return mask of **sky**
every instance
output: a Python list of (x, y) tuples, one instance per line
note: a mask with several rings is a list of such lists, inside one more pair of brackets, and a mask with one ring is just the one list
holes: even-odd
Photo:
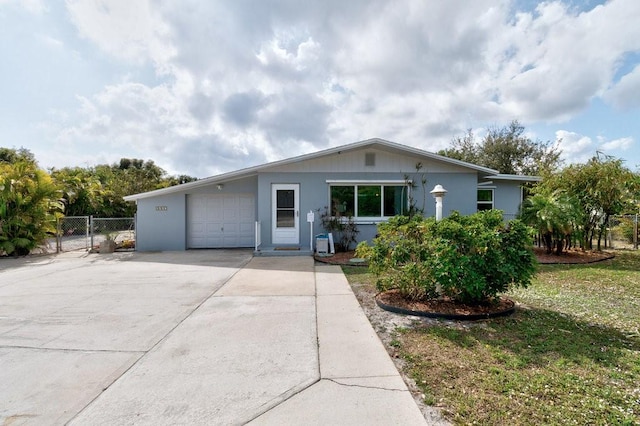
[(532, 140), (558, 142), (566, 163), (584, 162), (599, 151), (622, 159), (634, 171), (640, 166), (640, 0), (570, 0), (539, 2), (528, 0), (303, 0), (164, 0), (0, 0), (0, 146), (29, 149), (43, 168), (74, 166), (86, 167), (118, 161), (121, 157), (150, 159), (171, 174), (186, 174), (200, 178), (375, 137), (434, 152), (447, 147), (453, 138), (463, 136), (469, 128), (480, 139), (488, 129), (519, 120)]

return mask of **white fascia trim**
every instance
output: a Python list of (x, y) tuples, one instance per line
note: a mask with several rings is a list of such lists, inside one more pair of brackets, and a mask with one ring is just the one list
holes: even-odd
[(411, 180), (332, 180), (328, 179), (325, 183), (332, 184), (396, 184), (400, 185), (407, 184), (411, 184), (414, 182)]
[(510, 181), (536, 182), (542, 181), (542, 177), (538, 176), (512, 175), (513, 174), (497, 174), (495, 175), (486, 176), (485, 179), (503, 180)]

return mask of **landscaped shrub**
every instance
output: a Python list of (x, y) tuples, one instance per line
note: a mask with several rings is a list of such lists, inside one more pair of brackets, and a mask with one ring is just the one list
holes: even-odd
[(352, 216), (331, 216), (327, 207), (325, 207), (323, 211), (318, 210), (320, 213), (320, 219), (322, 226), (327, 233), (332, 233), (334, 239), (336, 252), (345, 252), (351, 250), (352, 244), (357, 243), (357, 236), (360, 232)]
[(371, 246), (363, 242), (358, 245), (357, 256), (367, 258), (372, 272), (377, 276), (378, 291), (397, 289), (405, 298), (416, 300), (446, 297), (462, 303), (473, 304), (490, 302), (513, 286), (528, 286), (535, 271), (535, 259), (530, 247), (529, 229), (518, 219), (504, 224), (501, 211), (492, 210), (465, 216), (454, 213), (449, 217), (437, 222), (432, 218), (397, 216), (378, 226), (378, 235)]

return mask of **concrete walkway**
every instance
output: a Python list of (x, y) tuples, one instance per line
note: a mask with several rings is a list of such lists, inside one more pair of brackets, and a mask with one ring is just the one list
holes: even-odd
[(285, 424), (316, 425), (424, 425), (426, 422), (389, 356), (359, 305), (340, 267), (331, 265), (319, 265), (315, 267), (319, 374), (313, 384), (277, 406), (267, 411), (249, 424), (254, 425), (281, 425)]
[[(0, 293), (8, 303), (0, 309), (0, 379), (6, 385), (0, 391), (0, 424), (100, 424), (243, 424), (260, 425), (307, 424), (374, 425), (418, 425), (427, 423), (359, 305), (339, 267), (315, 264), (311, 257), (265, 257), (216, 260), (214, 251), (180, 254), (135, 254), (125, 260), (94, 255), (76, 259), (62, 257), (38, 268), (0, 269)], [(135, 286), (108, 286), (65, 282), (62, 274), (71, 267), (76, 277), (88, 278), (89, 270), (135, 281)], [(18, 294), (41, 294), (45, 279), (54, 283), (32, 308)], [(49, 306), (51, 311), (44, 316), (32, 313)], [(105, 326), (117, 316), (116, 326)], [(140, 288), (141, 294), (126, 294)], [(24, 293), (23, 287), (35, 287)]]

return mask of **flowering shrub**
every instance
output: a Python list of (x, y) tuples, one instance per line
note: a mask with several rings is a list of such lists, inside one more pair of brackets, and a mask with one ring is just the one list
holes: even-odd
[(530, 248), (529, 230), (521, 221), (514, 220), (504, 224), (501, 211), (491, 210), (465, 216), (455, 213), (449, 217), (437, 222), (432, 218), (397, 216), (378, 226), (378, 235), (371, 246), (364, 242), (358, 245), (357, 256), (368, 259), (371, 271), (377, 276), (377, 286), (380, 291), (396, 289), (406, 298), (413, 300), (433, 299), (443, 296), (462, 303), (473, 304), (490, 302), (513, 286), (527, 287), (535, 272), (535, 258)]

